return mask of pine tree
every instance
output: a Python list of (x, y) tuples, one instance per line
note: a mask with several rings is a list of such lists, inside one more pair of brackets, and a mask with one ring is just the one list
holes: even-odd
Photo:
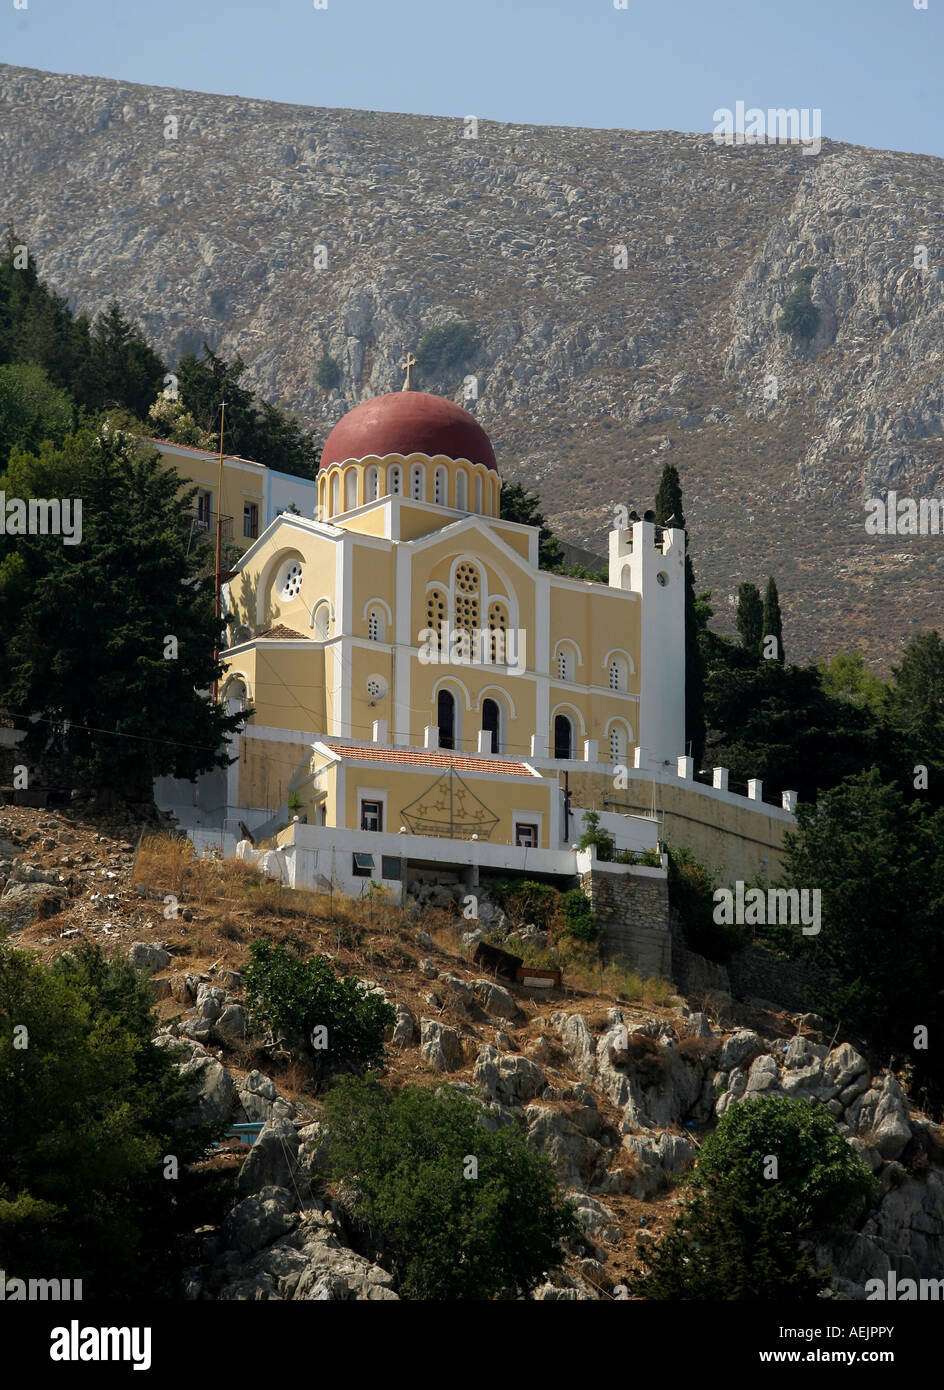
[(763, 642), (765, 647), (769, 646), (769, 638), (776, 638), (776, 645), (773, 655), (769, 658), (783, 664), (784, 658), (782, 628), (782, 621), (777, 587), (773, 577), (769, 577), (767, 584), (763, 605), (762, 625), (763, 631)]
[(685, 529), (686, 540), (684, 612), (686, 677), (685, 684), (685, 738), (697, 766), (701, 764), (706, 734), (704, 711), (704, 689), (705, 671), (702, 646), (699, 640), (699, 621), (695, 591), (695, 577), (689, 549), (681, 486), (677, 468), (668, 461), (664, 467), (655, 502), (656, 525)]
[(500, 516), (504, 520), (539, 528), (539, 568), (547, 570), (559, 569), (563, 561), (563, 554), (559, 542), (547, 526), (545, 519), (539, 510), (540, 502), (538, 497), (526, 491), (520, 484), (507, 483), (501, 488), (500, 501)]
[(758, 588), (749, 581), (739, 584), (737, 601), (736, 626), (741, 638), (741, 643), (743, 648), (759, 657), (763, 633), (763, 607)]
[(229, 761), (223, 749), (225, 736), (241, 727), (244, 715), (227, 716), (204, 695), (221, 673), (213, 652), (221, 633), (214, 614), (213, 580), (194, 576), (181, 515), (191, 505), (195, 488), (181, 494), (177, 472), (162, 468), (159, 454), (137, 452), (130, 437), (104, 427), (98, 435), (89, 429), (68, 439), (60, 452), (46, 445), (38, 458), (14, 452), (9, 472), (0, 481), (13, 496), (82, 498), (81, 540), (74, 545), (52, 535), (7, 536), (0, 550), (0, 706), (23, 721), (28, 735), (21, 747), (28, 765), (40, 765), (74, 787), (95, 791), (101, 804), (151, 802), (154, 777), (165, 775), (190, 778)]

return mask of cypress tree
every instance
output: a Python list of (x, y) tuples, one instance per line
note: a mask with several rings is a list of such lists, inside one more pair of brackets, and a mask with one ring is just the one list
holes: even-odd
[(741, 638), (742, 647), (759, 657), (763, 633), (763, 607), (757, 586), (749, 582), (739, 584), (736, 620), (736, 626)]
[(762, 624), (763, 632), (763, 642), (766, 647), (769, 638), (774, 637), (776, 641), (776, 650), (771, 658), (783, 665), (784, 659), (782, 628), (782, 621), (777, 587), (773, 577), (768, 577), (763, 606)]

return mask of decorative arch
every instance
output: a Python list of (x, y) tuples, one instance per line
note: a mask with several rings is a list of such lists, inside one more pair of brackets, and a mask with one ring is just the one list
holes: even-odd
[(499, 698), (505, 705), (511, 719), (516, 720), (518, 716), (517, 707), (510, 694), (502, 687), (496, 684), (490, 684), (479, 689), (476, 710), (480, 713), (482, 703), (485, 698)]
[(448, 471), (444, 465), (438, 465), (434, 467), (433, 478), (433, 500), (435, 504), (443, 506), (448, 505)]
[(602, 664), (604, 669), (608, 670), (611, 659), (615, 656), (623, 658), (626, 662), (629, 675), (635, 675), (635, 665), (632, 656), (628, 650), (621, 648), (611, 648), (604, 657)]
[(314, 629), (315, 641), (325, 641), (329, 640), (334, 614), (329, 599), (322, 598), (314, 606), (311, 612), (310, 625)]
[(368, 466), (365, 472), (364, 493), (364, 498), (365, 502), (369, 502), (377, 500), (379, 496), (379, 469), (378, 465), (373, 464)]
[(426, 495), (426, 466), (421, 463), (413, 463), (410, 467), (410, 499), (424, 502)]
[(366, 621), (370, 608), (379, 608), (383, 611), (388, 623), (392, 624), (393, 618), (392, 608), (387, 601), (379, 597), (371, 597), (365, 604), (362, 611), (362, 619)]
[(567, 714), (575, 723), (575, 728), (579, 738), (587, 737), (587, 727), (582, 713), (577, 706), (563, 700), (553, 707), (550, 714), (550, 721), (552, 729), (555, 718), (560, 713)]
[(234, 687), (241, 686), (243, 691), (242, 702), (239, 707), (244, 710), (252, 701), (252, 689), (249, 677), (243, 670), (236, 670), (229, 673), (223, 685), (221, 694), (223, 703), (228, 705), (229, 699), (241, 698), (231, 693)]
[(304, 568), (305, 561), (303, 556), (296, 546), (290, 545), (279, 550), (271, 557), (262, 570), (256, 590), (256, 610), (255, 623), (257, 628), (266, 623), (266, 609), (267, 599), (274, 605), (287, 601), (278, 597), (274, 592), (274, 587), (281, 569), (290, 560), (296, 561)]
[(455, 505), (457, 510), (468, 511), (468, 473), (464, 467), (458, 466), (455, 471)]
[(331, 478), (330, 489), (330, 515), (333, 517), (338, 515), (341, 509), (340, 502), (340, 470), (335, 470)]
[(358, 466), (352, 466), (344, 470), (344, 512), (354, 510), (358, 504), (358, 492), (359, 470)]
[(482, 514), (483, 510), (483, 489), (481, 472), (477, 470), (474, 481), (474, 511), (478, 514)]
[(403, 472), (401, 464), (394, 464), (387, 467), (386, 485), (388, 495), (403, 496)]
[(614, 718), (609, 721), (606, 732), (607, 744), (607, 755), (610, 762), (614, 764), (627, 765), (629, 748), (634, 742), (632, 726), (625, 720), (621, 718)]

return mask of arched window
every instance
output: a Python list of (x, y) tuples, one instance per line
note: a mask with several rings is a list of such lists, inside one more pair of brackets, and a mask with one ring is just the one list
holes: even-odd
[(494, 601), (489, 604), (488, 615), (488, 625), (490, 634), (489, 645), (489, 658), (492, 663), (501, 664), (507, 664), (508, 654), (506, 646), (508, 625), (508, 619), (507, 610), (503, 602)]
[(434, 476), (434, 502), (439, 505), (446, 505), (447, 499), (447, 475), (446, 470), (443, 466), (439, 466), (435, 469)]
[(368, 615), (368, 637), (370, 641), (383, 642), (385, 639), (385, 615), (381, 609), (374, 607), (369, 610)]
[(437, 701), (437, 722), (439, 730), (439, 743), (441, 748), (450, 749), (456, 749), (456, 704), (454, 695), (447, 689), (441, 689), (438, 694)]
[(626, 761), (626, 733), (624, 728), (621, 724), (615, 723), (610, 726), (609, 737), (609, 755), (611, 763), (625, 765)]
[(353, 510), (357, 505), (357, 470), (354, 468), (349, 468), (346, 474), (345, 481), (345, 510)]
[(227, 685), (224, 692), (226, 705), (226, 713), (230, 715), (245, 710), (247, 703), (247, 689), (243, 680), (234, 678)]
[(555, 717), (554, 728), (554, 758), (559, 759), (572, 759), (573, 753), (574, 739), (572, 721), (566, 714), (559, 714)]
[(416, 464), (411, 469), (411, 498), (414, 500), (425, 500), (425, 469), (422, 465)]
[(626, 664), (622, 658), (614, 656), (609, 660), (609, 688), (614, 691), (626, 691)]
[(388, 471), (388, 493), (398, 496), (402, 494), (402, 472), (399, 465), (393, 465)]
[(474, 498), (475, 496), (474, 511), (480, 515), (483, 509), (482, 504), (482, 479), (480, 474), (475, 477), (474, 490)]
[(319, 641), (327, 641), (330, 631), (330, 610), (327, 602), (322, 602), (315, 608), (314, 623), (315, 638)]
[(379, 494), (379, 470), (376, 465), (372, 465), (366, 470), (365, 481), (365, 500), (369, 502), (377, 499)]
[(456, 508), (463, 511), (467, 510), (468, 494), (468, 481), (466, 471), (462, 468), (458, 468), (456, 475)]
[(500, 725), (501, 727), (500, 707), (497, 701), (487, 697), (482, 704), (482, 730), (491, 733), (491, 746), (490, 751), (494, 754), (498, 754), (501, 750)]
[(340, 511), (340, 476), (336, 471), (331, 481), (331, 516), (337, 515)]

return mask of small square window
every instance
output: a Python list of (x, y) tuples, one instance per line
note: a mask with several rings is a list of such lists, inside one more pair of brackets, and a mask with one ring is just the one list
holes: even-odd
[(373, 869), (373, 856), (369, 854), (353, 853), (353, 876), (362, 877), (371, 877)]
[(401, 861), (398, 857), (384, 855), (382, 858), (381, 877), (386, 880), (400, 880), (401, 876)]

